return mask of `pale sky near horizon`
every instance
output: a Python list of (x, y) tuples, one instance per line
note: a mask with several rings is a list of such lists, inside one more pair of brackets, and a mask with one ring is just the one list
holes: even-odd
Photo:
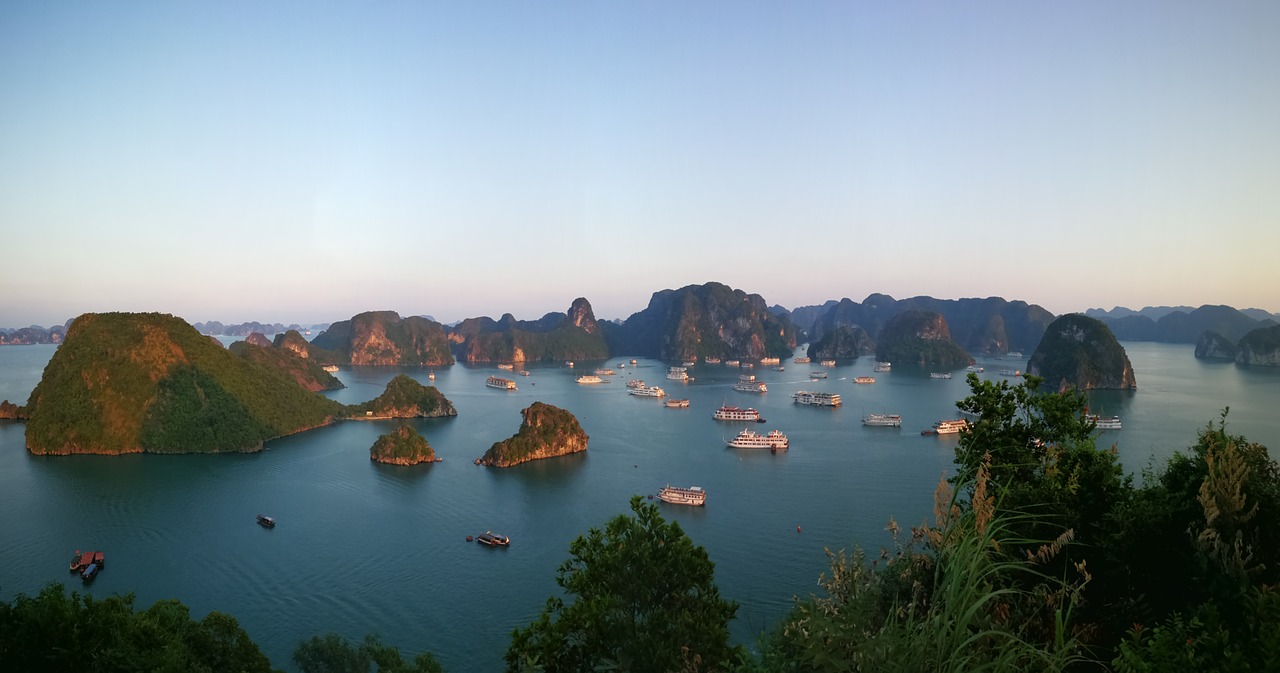
[(624, 318), (646, 306), (653, 291), (715, 280), (789, 307), (868, 295), (1019, 298), (1060, 314), (1090, 307), (1223, 304), (1280, 312), (1280, 2), (1173, 2), (484, 2), (2, 3), (0, 16), (0, 326), (53, 325), (86, 311), (163, 311), (194, 321), (330, 322), (377, 308), (450, 320), (508, 312), (529, 320), (586, 296), (600, 318)]

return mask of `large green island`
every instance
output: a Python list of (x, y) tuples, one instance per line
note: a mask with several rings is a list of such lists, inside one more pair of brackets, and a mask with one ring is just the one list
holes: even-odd
[(496, 467), (509, 467), (528, 461), (560, 456), (586, 451), (589, 438), (574, 415), (563, 409), (541, 402), (535, 402), (521, 412), (524, 421), (516, 435), (493, 445), (475, 464)]
[(259, 451), (268, 440), (347, 419), (371, 417), (396, 418), (457, 415), (452, 405), (433, 387), (425, 387), (406, 377), (396, 377), (380, 397), (363, 405), (347, 406), (312, 392), (342, 385), (289, 347), (267, 348), (246, 343), (227, 350), (175, 316), (157, 313), (103, 313), (82, 315), (75, 320), (19, 416), (27, 416), (26, 443), (31, 454), (213, 453)]

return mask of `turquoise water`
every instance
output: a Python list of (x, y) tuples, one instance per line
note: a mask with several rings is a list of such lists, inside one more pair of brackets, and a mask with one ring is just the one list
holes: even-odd
[[(758, 367), (753, 372), (770, 386), (765, 395), (732, 391), (736, 368), (697, 364), (687, 385), (664, 379), (666, 364), (644, 359), (621, 370), (612, 358), (613, 383), (585, 387), (573, 379), (602, 363), (534, 367), (515, 393), (486, 388), (483, 380), (498, 369), (460, 365), (435, 370), (436, 384), (458, 407), (458, 418), (411, 421), (445, 462), (408, 468), (372, 464), (367, 449), (397, 422), (349, 422), (270, 442), (262, 454), (209, 456), (34, 457), (24, 451), (22, 424), (0, 421), (0, 598), (32, 592), (55, 580), (96, 595), (135, 592), (140, 607), (165, 598), (181, 599), (198, 616), (216, 609), (233, 614), (278, 667), (291, 669), (290, 654), (300, 639), (334, 630), (352, 639), (374, 631), (407, 654), (430, 649), (450, 671), (498, 669), (512, 629), (530, 622), (556, 590), (554, 577), (572, 539), (626, 509), (631, 494), (653, 495), (663, 484), (704, 486), (710, 495), (705, 509), (661, 505), (714, 560), (721, 593), (742, 603), (732, 633), (742, 643), (777, 621), (796, 595), (810, 594), (826, 564), (823, 548), (877, 548), (890, 542), (883, 527), (891, 516), (906, 526), (927, 517), (938, 477), (951, 466), (955, 437), (921, 437), (919, 430), (955, 414), (954, 403), (968, 391), (961, 371), (951, 380), (931, 380), (923, 369), (872, 374), (870, 358), (832, 368), (786, 362), (784, 373)], [(1229, 404), (1231, 429), (1272, 447), (1280, 446), (1280, 372), (1196, 361), (1191, 346), (1127, 343), (1141, 390), (1094, 394), (1094, 409), (1123, 417), (1124, 431), (1102, 433), (1102, 444), (1116, 443), (1125, 465), (1134, 471), (1193, 442), (1195, 432)], [(493, 443), (517, 431), (521, 410), (536, 399), (565, 408), (577, 415), (590, 439), (587, 453), (499, 470), (471, 464)], [(713, 421), (710, 413), (723, 403), (758, 407), (768, 422), (752, 429), (781, 429), (791, 440), (790, 452), (726, 450), (723, 443), (745, 425)], [(25, 401), (55, 346), (0, 347), (0, 399)], [(337, 372), (348, 388), (330, 394), (344, 403), (371, 399), (399, 372), (429, 384), (427, 369), (353, 367)], [(74, 549), (104, 549), (108, 569), (86, 590), (64, 570)], [(659, 400), (628, 396), (623, 381), (638, 377), (692, 401), (689, 409), (667, 409)], [(841, 392), (845, 403), (839, 410), (795, 406), (789, 396), (798, 389)], [(863, 427), (859, 418), (870, 411), (903, 414), (902, 429)], [(512, 536), (511, 548), (490, 550), (464, 539), (489, 529)], [(1025, 369), (1025, 361), (987, 361), (985, 378), (1004, 368)], [(272, 514), (280, 524), (270, 531), (254, 524), (256, 513)], [(857, 375), (875, 375), (874, 385), (852, 385)], [(830, 379), (810, 382), (807, 373), (828, 370)]]

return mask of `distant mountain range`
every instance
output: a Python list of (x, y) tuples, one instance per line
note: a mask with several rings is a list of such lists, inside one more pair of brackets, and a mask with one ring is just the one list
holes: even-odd
[(1110, 328), (1120, 341), (1147, 341), (1195, 344), (1206, 331), (1214, 332), (1234, 343), (1253, 330), (1280, 324), (1280, 316), (1258, 309), (1239, 310), (1225, 305), (1204, 305), (1197, 308), (1183, 307), (1146, 307), (1139, 311), (1117, 306), (1111, 310), (1089, 309), (1086, 315), (1100, 320)]

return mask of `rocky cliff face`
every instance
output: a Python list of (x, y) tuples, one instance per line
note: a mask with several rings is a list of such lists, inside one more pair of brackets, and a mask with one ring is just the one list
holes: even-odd
[(457, 345), (455, 349), (461, 358), (469, 362), (510, 362), (582, 360), (604, 359), (609, 356), (608, 347), (588, 301), (584, 298), (577, 298), (566, 313), (549, 313), (536, 321), (517, 321), (508, 313), (497, 321), (487, 318), (469, 318), (450, 331), (450, 340)]
[(1237, 353), (1236, 345), (1219, 333), (1206, 330), (1196, 343), (1194, 354), (1196, 358), (1205, 359), (1235, 360)]
[[(245, 341), (250, 344), (253, 345), (266, 348), (272, 346), (272, 341), (266, 337), (262, 332), (252, 332), (246, 337)], [(302, 357), (306, 357), (304, 354)]]
[(810, 345), (807, 351), (808, 357), (815, 360), (853, 358), (863, 355), (870, 355), (876, 352), (876, 344), (864, 329), (859, 326), (840, 325), (834, 329), (830, 330), (818, 341)]
[(877, 359), (898, 364), (913, 364), (930, 365), (945, 369), (952, 369), (965, 366), (971, 359), (965, 351), (951, 339), (950, 332), (946, 319), (936, 312), (912, 310), (897, 314), (887, 323), (881, 333), (876, 350)]
[(820, 339), (825, 333), (839, 325), (861, 326), (878, 342), (883, 341), (882, 331), (893, 317), (907, 311), (923, 311), (937, 313), (945, 318), (952, 340), (968, 351), (1001, 355), (1011, 350), (1032, 351), (1038, 343), (1047, 326), (1055, 317), (1040, 306), (1020, 301), (1008, 301), (999, 297), (945, 300), (922, 296), (899, 300), (885, 294), (871, 294), (860, 303), (845, 298), (832, 305), (813, 324), (809, 335), (812, 340)]
[(347, 321), (338, 321), (311, 342), (312, 346), (335, 352), (342, 363), (355, 365), (444, 366), (455, 363), (443, 325), (426, 318), (414, 316), (403, 319), (394, 311), (376, 311), (358, 314)]
[(609, 330), (610, 348), (613, 352), (647, 355), (667, 360), (693, 360), (708, 357), (749, 360), (765, 357), (789, 357), (796, 346), (796, 329), (789, 319), (772, 314), (762, 296), (733, 289), (718, 282), (697, 286), (692, 285), (676, 290), (663, 290), (653, 295), (647, 308), (633, 315), (619, 328)]
[(1070, 388), (1083, 390), (1096, 389), (1137, 389), (1136, 378), (1126, 353), (1108, 327), (1102, 321), (1079, 314), (1067, 314), (1056, 319), (1046, 331), (1044, 337), (1028, 362), (1027, 374), (1044, 377), (1047, 385), (1060, 390)]
[(1252, 330), (1239, 341), (1236, 363), (1247, 365), (1280, 366), (1280, 325)]
[(417, 418), (450, 417), (458, 415), (454, 406), (435, 386), (425, 386), (403, 373), (389, 381), (383, 393), (369, 402), (347, 406), (349, 416), (353, 418)]
[(568, 411), (540, 402), (536, 402), (522, 411), (523, 422), (517, 434), (506, 440), (496, 443), (480, 458), (475, 461), (478, 465), (498, 467), (510, 467), (527, 461), (562, 456), (587, 450), (588, 436), (582, 429), (577, 419)]

